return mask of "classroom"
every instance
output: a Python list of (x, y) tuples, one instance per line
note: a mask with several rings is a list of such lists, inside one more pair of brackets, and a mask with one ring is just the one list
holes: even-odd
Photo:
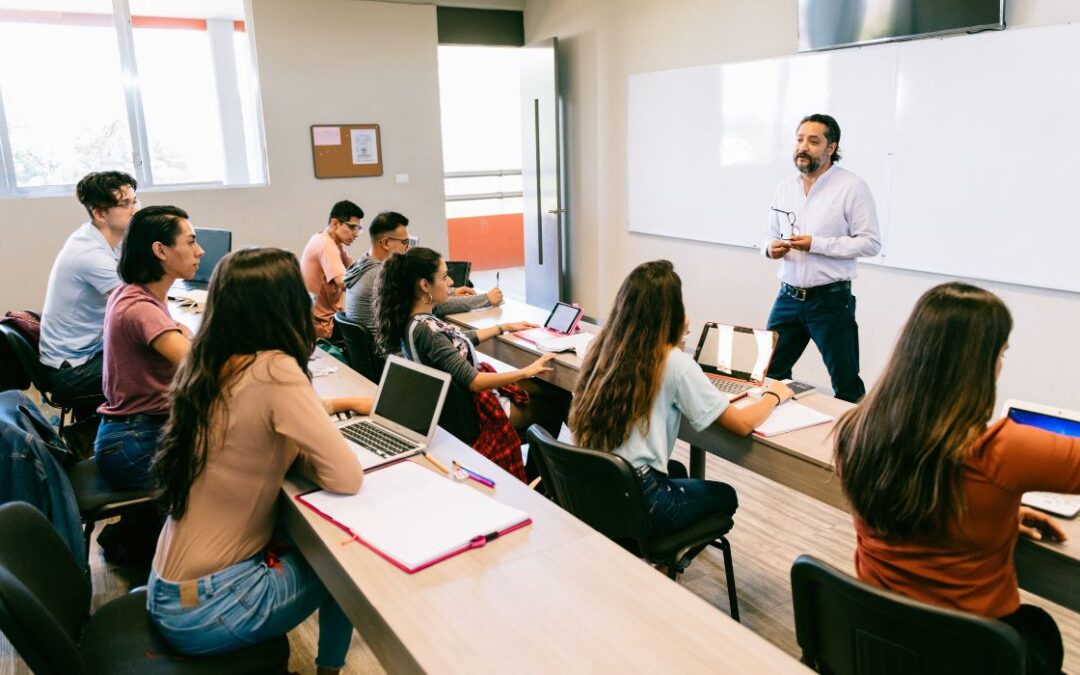
[[(247, 0), (247, 30), (254, 41), (267, 180), (253, 185), (139, 189), (142, 206), (174, 204), (189, 212), (194, 227), (230, 230), (233, 251), (248, 246), (275, 246), (300, 256), (311, 236), (324, 227), (328, 206), (345, 198), (364, 207), (364, 228), (382, 210), (409, 214), (409, 232), (428, 248), (445, 253), (449, 247), (440, 108), (438, 6), (520, 12), (526, 46), (556, 37), (563, 136), (563, 298), (584, 308), (585, 321), (602, 327), (628, 274), (643, 262), (669, 259), (680, 277), (690, 343), (710, 321), (763, 328), (777, 293), (777, 264), (753, 247), (667, 234), (664, 222), (635, 223), (635, 93), (641, 75), (798, 57), (799, 3), (795, 0), (446, 0)], [(818, 463), (831, 482), (804, 487), (781, 466), (774, 474), (738, 457), (748, 447), (717, 440), (711, 432), (680, 434), (675, 456), (691, 466), (689, 475), (730, 482), (740, 495), (730, 543), (739, 590), (744, 626), (732, 623), (721, 551), (709, 549), (680, 579), (662, 616), (725, 635), (719, 648), (704, 636), (678, 636), (672, 644), (712, 655), (743, 639), (731, 665), (687, 657), (667, 670), (741, 672), (799, 668), (788, 575), (796, 555), (810, 552), (852, 575), (856, 535), (828, 454)], [(534, 531), (528, 544), (501, 557), (496, 549), (475, 552), (483, 563), (451, 561), (432, 568), (430, 581), (407, 586), (400, 571), (375, 558), (343, 583), (370, 584), (344, 613), (370, 613), (358, 634), (365, 640), (386, 639), (394, 648), (354, 645), (344, 672), (474, 670), (436, 655), (446, 643), (424, 644), (423, 631), (400, 628), (408, 612), (438, 611), (481, 586), (482, 564), (501, 565), (490, 591), (521, 592), (521, 597), (485, 621), (465, 621), (471, 629), (494, 631), (533, 611), (539, 621), (558, 622), (527, 605), (546, 602), (541, 588), (518, 589), (515, 582), (532, 573), (550, 583), (576, 583), (556, 568), (594, 553), (612, 565), (612, 579), (591, 567), (581, 585), (595, 584), (596, 602), (620, 603), (620, 584), (672, 585), (586, 527), (515, 484), (506, 501), (530, 514)], [(1080, 323), (1079, 271), (1074, 264), (1058, 288), (885, 264), (859, 263), (852, 290), (858, 297), (859, 361), (868, 392), (885, 373), (899, 336), (921, 295), (947, 281), (965, 281), (999, 296), (1013, 317), (1007, 355), (996, 385), (995, 420), (1006, 400), (1030, 401), (1065, 410), (1080, 410), (1080, 341), (1071, 336)], [(0, 185), (0, 224), (8, 236), (0, 251), (0, 311), (43, 308), (52, 261), (85, 215), (70, 184), (48, 195), (20, 196)], [(377, 122), (384, 164), (379, 176), (328, 180), (316, 178), (312, 165), (312, 125)], [(981, 108), (967, 112), (993, 133), (982, 139), (1002, 165), (1024, 160), (1031, 185), (1047, 182), (1030, 151), (1038, 122), (1023, 124)], [(1072, 26), (1080, 21), (1080, 4), (1066, 0), (1005, 0), (1005, 34)], [(1032, 248), (1067, 249), (1074, 210), (1065, 191), (1058, 204), (1031, 210), (1062, 219), (1057, 227), (1018, 222), (1010, 236), (1021, 242), (1029, 232), (1045, 239)], [(473, 672), (551, 672), (542, 643), (497, 650)], [(1051, 613), (1062, 631), (1066, 671), (1080, 669), (1080, 616), (1067, 600), (1055, 598)], [(830, 392), (830, 375), (812, 343), (794, 370), (794, 378)], [(365, 383), (362, 395), (342, 387), (352, 371), (312, 380), (320, 396), (370, 396), (375, 386)], [(984, 267), (1011, 266), (1007, 239), (978, 243)], [(292, 670), (310, 671), (318, 628), (310, 621), (299, 630), (303, 662), (291, 661)], [(94, 607), (121, 593), (124, 584), (94, 568)], [(799, 110), (787, 115), (834, 114), (845, 131), (845, 152), (857, 159), (856, 143), (885, 142), (848, 133), (843, 111)], [(307, 545), (329, 545), (335, 531), (314, 526), (296, 509), (284, 519), (309, 529)], [(695, 176), (673, 174), (664, 198), (697, 203), (697, 196), (680, 197), (679, 186), (699, 191)], [(1025, 578), (1034, 563), (1020, 572), (1023, 602), (1044, 605), (1038, 581)], [(527, 363), (497, 335), (492, 356), (520, 369)], [(1074, 62), (1047, 63), (1043, 79), (1072, 82)], [(393, 594), (414, 593), (418, 600), (394, 617), (375, 609), (401, 599)], [(0, 673), (28, 671), (2, 644)], [(462, 327), (501, 333), (504, 320), (481, 318)], [(771, 191), (763, 193), (759, 220), (744, 227), (764, 233)], [(637, 670), (662, 667), (658, 654), (640, 653)], [(885, 195), (874, 194), (883, 220), (898, 211)], [(578, 371), (561, 357), (553, 376), (572, 378)], [(942, 37), (957, 51), (980, 34)], [(601, 658), (576, 669), (595, 672), (618, 664)], [(574, 537), (575, 550), (556, 550), (552, 541), (563, 535)], [(653, 643), (642, 625), (627, 625), (643, 646)], [(543, 315), (506, 313), (505, 321), (543, 321)], [(350, 254), (359, 258), (369, 243), (362, 231)], [(1066, 569), (1060, 585), (1075, 586), (1077, 567)], [(0, 11), (26, 9), (25, 3), (0, 0)], [(597, 635), (597, 650), (615, 648), (609, 636)], [(978, 222), (957, 226), (978, 240)], [(823, 446), (832, 440), (808, 434), (806, 442)], [(958, 201), (970, 195), (956, 175)], [(953, 150), (944, 143), (933, 154), (947, 158)], [(754, 507), (776, 498), (776, 512)], [(1022, 181), (1009, 187), (1022, 199), (1026, 187)], [(671, 125), (689, 118), (671, 109)], [(855, 50), (840, 50), (851, 62), (859, 62)], [(1025, 260), (1019, 267), (1040, 267), (1040, 260)], [(790, 146), (774, 149), (788, 161)], [(666, 602), (658, 585), (654, 602)], [(453, 454), (468, 466), (470, 455)], [(93, 102), (57, 102), (76, 107)]]

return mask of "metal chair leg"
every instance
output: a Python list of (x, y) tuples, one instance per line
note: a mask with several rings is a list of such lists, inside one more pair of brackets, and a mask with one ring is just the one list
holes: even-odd
[(738, 603), (730, 544), (725, 537), (721, 537), (716, 541), (712, 542), (713, 546), (720, 548), (723, 554), (726, 580), (728, 590), (730, 613), (732, 619), (739, 621), (739, 614)]

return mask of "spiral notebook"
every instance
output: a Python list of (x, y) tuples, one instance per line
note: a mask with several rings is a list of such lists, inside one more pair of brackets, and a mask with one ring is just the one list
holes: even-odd
[(532, 523), (524, 511), (506, 505), (468, 485), (455, 482), (413, 462), (402, 462), (365, 475), (360, 492), (355, 495), (342, 495), (321, 490), (297, 496), (297, 500), (333, 523), (380, 556), (408, 573), (414, 573), (460, 553), (484, 546), (504, 535)]

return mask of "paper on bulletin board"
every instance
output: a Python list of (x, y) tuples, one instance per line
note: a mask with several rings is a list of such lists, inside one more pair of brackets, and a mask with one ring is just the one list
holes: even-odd
[(312, 131), (313, 137), (313, 144), (317, 146), (324, 146), (341, 145), (341, 132), (340, 127), (333, 126), (331, 127), (313, 127)]
[(352, 158), (353, 165), (378, 164), (378, 155), (375, 129), (351, 129), (351, 136)]

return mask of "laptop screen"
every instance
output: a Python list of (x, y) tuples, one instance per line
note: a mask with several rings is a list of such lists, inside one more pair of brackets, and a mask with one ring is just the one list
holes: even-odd
[(427, 436), (439, 408), (443, 387), (443, 380), (403, 364), (391, 358), (387, 363), (374, 413), (423, 436)]
[(467, 261), (446, 261), (447, 271), (453, 282), (455, 287), (463, 287), (468, 284), (471, 268), (471, 262)]
[(192, 280), (198, 282), (208, 282), (216, 265), (225, 255), (231, 251), (232, 239), (232, 233), (228, 230), (201, 228), (195, 228), (195, 232), (199, 246), (206, 252), (200, 261), (198, 270)]
[(1080, 421), (1046, 413), (1023, 409), (1015, 407), (1011, 407), (1008, 412), (1008, 417), (1017, 423), (1072, 437), (1080, 437)]
[(774, 331), (760, 330), (710, 322), (705, 327), (697, 348), (695, 359), (705, 372), (758, 382), (763, 381), (772, 356), (776, 338)]

